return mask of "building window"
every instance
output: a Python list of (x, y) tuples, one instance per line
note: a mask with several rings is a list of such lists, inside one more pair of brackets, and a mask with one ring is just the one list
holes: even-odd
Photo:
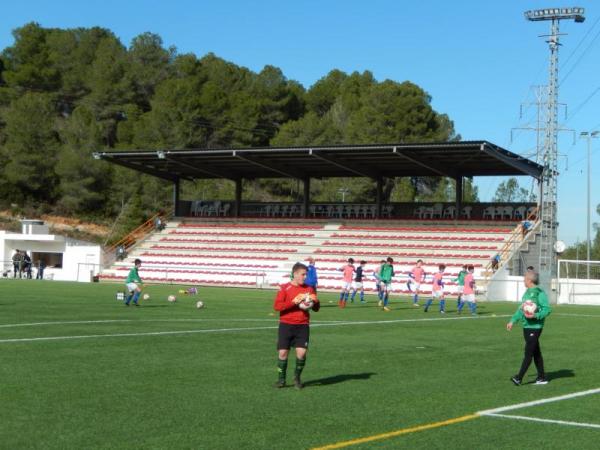
[(33, 252), (31, 257), (33, 265), (37, 267), (39, 261), (43, 261), (47, 268), (63, 268), (63, 253), (38, 252)]

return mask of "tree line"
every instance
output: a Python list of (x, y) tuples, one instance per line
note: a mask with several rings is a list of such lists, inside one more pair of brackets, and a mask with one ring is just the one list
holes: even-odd
[[(102, 221), (121, 217), (123, 222), (137, 223), (152, 212), (171, 208), (171, 186), (163, 181), (92, 159), (92, 152), (110, 149), (168, 149), (370, 143), (426, 142), (460, 140), (449, 117), (432, 109), (430, 96), (422, 88), (408, 81), (376, 80), (370, 71), (349, 73), (332, 70), (308, 89), (285, 76), (278, 67), (267, 65), (258, 73), (227, 61), (211, 53), (200, 57), (190, 53), (181, 55), (174, 47), (165, 47), (159, 35), (147, 32), (135, 37), (127, 47), (109, 30), (100, 27), (67, 29), (45, 28), (36, 23), (29, 23), (13, 31), (14, 43), (0, 53), (0, 206), (21, 210), (56, 213)], [(392, 201), (446, 201), (454, 198), (454, 182), (444, 178), (413, 178), (386, 179), (384, 199)], [(316, 180), (311, 184), (315, 201), (335, 201), (339, 187), (349, 187), (348, 201), (373, 201), (375, 188), (372, 179), (353, 178)], [(263, 201), (296, 199), (302, 191), (294, 179), (268, 179), (245, 182), (243, 198)], [(182, 198), (233, 198), (234, 185), (228, 180), (184, 182)], [(465, 201), (477, 201), (477, 188), (467, 179)]]

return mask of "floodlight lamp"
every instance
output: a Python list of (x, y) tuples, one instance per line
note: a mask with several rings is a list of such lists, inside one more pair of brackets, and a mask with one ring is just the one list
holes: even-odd
[(93, 152), (92, 155), (95, 160), (100, 160), (101, 158), (101, 154), (98, 152)]
[(532, 21), (552, 20), (571, 19), (580, 23), (585, 21), (584, 12), (585, 12), (584, 8), (578, 7), (574, 7), (572, 8), (556, 8), (533, 10), (526, 11), (524, 14), (526, 19)]
[(159, 151), (161, 150), (157, 151), (157, 155), (158, 159), (166, 159), (166, 155), (164, 151)]

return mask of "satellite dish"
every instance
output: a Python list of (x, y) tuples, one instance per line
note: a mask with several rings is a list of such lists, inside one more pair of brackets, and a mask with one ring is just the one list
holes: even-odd
[(566, 245), (563, 241), (557, 240), (554, 245), (554, 249), (557, 253), (561, 253), (565, 251), (566, 249)]

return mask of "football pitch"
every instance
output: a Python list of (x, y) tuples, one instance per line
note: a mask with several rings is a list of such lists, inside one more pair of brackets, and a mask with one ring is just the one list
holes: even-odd
[[(0, 449), (279, 449), (344, 448), (360, 450), (409, 448), (478, 449), (493, 448), (596, 449), (600, 438), (600, 307), (555, 306), (541, 338), (549, 385), (536, 385), (533, 364), (522, 386), (516, 387), (508, 379), (516, 373), (522, 358), (523, 338), (520, 326), (507, 333), (504, 326), (517, 305), (504, 302), (480, 303), (478, 317), (456, 315), (456, 299), (448, 299), (446, 316), (439, 315), (436, 303), (427, 314), (404, 298), (393, 297), (389, 314), (377, 309), (375, 296), (369, 296), (367, 305), (353, 304), (339, 310), (336, 294), (321, 294), (322, 310), (312, 315), (310, 348), (303, 376), (306, 388), (275, 389), (277, 318), (271, 310), (275, 291), (211, 288), (201, 288), (197, 296), (180, 295), (175, 286), (147, 286), (151, 298), (139, 307), (126, 307), (114, 298), (121, 285), (50, 282), (31, 280), (0, 280)], [(292, 381), (294, 362), (290, 357), (288, 384)], [(170, 293), (179, 299), (173, 305), (165, 300)], [(205, 309), (195, 309), (196, 300), (204, 300)]]

